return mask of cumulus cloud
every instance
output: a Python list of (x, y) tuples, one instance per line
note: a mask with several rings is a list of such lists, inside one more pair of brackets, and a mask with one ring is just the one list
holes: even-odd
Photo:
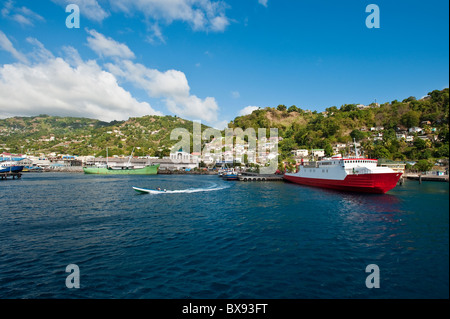
[(125, 60), (115, 64), (109, 63), (104, 66), (113, 74), (125, 80), (146, 91), (149, 96), (153, 98), (163, 98), (169, 111), (170, 111), (182, 117), (204, 120), (208, 122), (213, 122), (217, 120), (217, 113), (219, 108), (216, 101), (213, 97), (208, 97), (202, 99), (194, 95), (190, 94), (190, 88), (186, 77), (183, 72), (176, 70), (168, 70), (164, 72), (154, 69), (148, 68), (141, 64), (131, 62), (133, 61)]
[(91, 35), (87, 38), (88, 46), (100, 56), (105, 57), (116, 57), (128, 59), (132, 59), (136, 57), (133, 52), (124, 44), (116, 41), (99, 33), (94, 30), (88, 30), (87, 28), (87, 32)]
[(153, 110), (148, 103), (138, 101), (132, 97), (130, 93), (119, 86), (115, 77), (110, 73), (103, 71), (95, 61), (88, 61), (74, 68), (61, 58), (54, 58), (33, 66), (21, 64), (5, 65), (0, 68), (0, 116), (4, 117), (20, 115), (28, 115), (47, 114), (65, 116), (74, 116), (94, 118), (106, 121), (119, 120), (124, 120), (131, 116), (141, 116), (151, 114), (162, 115)]
[(250, 114), (255, 110), (257, 110), (261, 107), (255, 106), (248, 106), (240, 110), (239, 115), (240, 116), (242, 116)]
[(63, 47), (64, 57), (56, 57), (35, 38), (26, 38), (33, 47), (33, 51), (28, 56), (16, 50), (4, 33), (0, 31), (0, 48), (10, 52), (20, 63), (8, 64), (0, 67), (0, 117), (19, 115), (25, 116), (47, 113), (51, 115), (91, 117), (107, 121), (126, 119), (131, 116), (162, 115), (145, 102), (139, 102), (121, 86), (118, 80), (128, 83), (139, 89), (143, 89), (149, 97), (163, 100), (169, 111), (181, 117), (213, 123), (217, 123), (219, 107), (214, 97), (200, 98), (192, 93), (186, 76), (182, 71), (174, 70), (159, 71), (131, 61), (135, 54), (126, 46), (93, 30), (87, 30), (89, 35), (87, 39), (89, 47), (101, 56), (113, 57), (111, 61), (100, 66), (96, 60), (84, 61), (76, 49), (70, 46)]
[[(29, 38), (28, 42), (35, 46), (34, 52), (38, 52), (39, 61), (34, 63), (23, 63), (29, 61), (23, 61), (12, 64), (6, 64), (0, 67), (0, 117), (37, 115), (45, 113), (51, 115), (89, 117), (106, 121), (127, 119), (132, 116), (155, 115), (162, 115), (145, 102), (139, 102), (127, 91), (119, 85), (115, 76), (101, 68), (96, 61), (83, 61), (76, 50), (71, 47), (65, 47), (64, 51), (69, 54), (67, 61), (61, 57), (54, 57), (37, 39)], [(0, 33), (0, 43), (3, 39), (5, 35)]]

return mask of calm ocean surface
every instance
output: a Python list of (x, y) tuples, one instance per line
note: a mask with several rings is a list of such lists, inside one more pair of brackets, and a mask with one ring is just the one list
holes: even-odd
[[(102, 176), (61, 173), (27, 173), (20, 180), (0, 181), (0, 298), (193, 298), (230, 299), (239, 298), (272, 299), (336, 298), (449, 298), (449, 183), (408, 181), (384, 195), (346, 193), (307, 187), (280, 182), (242, 182), (224, 181), (216, 176)], [(66, 267), (75, 263), (80, 269), (80, 289), (66, 289)], [(365, 270), (368, 264), (377, 264), (380, 270), (380, 288), (368, 289), (365, 283), (368, 274)], [(185, 191), (167, 194), (137, 194), (131, 186)]]

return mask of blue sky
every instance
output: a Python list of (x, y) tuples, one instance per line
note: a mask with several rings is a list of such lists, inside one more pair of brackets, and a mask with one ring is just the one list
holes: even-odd
[[(419, 1), (351, 0), (338, 1), (250, 0), (44, 0), (37, 1), (1, 0), (0, 8), (0, 117), (46, 114), (91, 117), (109, 121), (148, 114), (175, 115), (221, 128), (232, 119), (257, 107), (275, 107), (279, 104), (294, 105), (306, 109), (321, 111), (328, 107), (351, 103), (388, 102), (414, 96), (420, 98), (435, 89), (449, 87), (449, 2), (442, 0)], [(80, 28), (67, 28), (65, 7), (72, 2), (80, 7)], [(372, 3), (378, 5), (380, 12), (380, 28), (366, 28), (366, 6)]]

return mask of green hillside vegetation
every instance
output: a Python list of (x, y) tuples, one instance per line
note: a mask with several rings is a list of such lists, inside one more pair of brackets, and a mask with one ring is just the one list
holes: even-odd
[[(295, 149), (324, 149), (327, 156), (333, 155), (333, 147), (339, 144), (348, 146), (338, 151), (344, 155), (351, 153), (350, 143), (355, 139), (360, 142), (365, 156), (393, 160), (431, 161), (449, 157), (449, 88), (440, 91), (436, 89), (418, 101), (415, 97), (409, 97), (401, 101), (396, 100), (379, 105), (362, 106), (354, 104), (346, 104), (339, 107), (333, 106), (328, 108), (323, 112), (304, 110), (294, 105), (289, 107), (282, 105), (256, 110), (249, 115), (237, 117), (227, 125), (231, 128), (270, 128), (278, 128), (279, 136), (283, 138), (279, 143), (280, 161), (292, 160), (291, 151)], [(175, 116), (145, 116), (124, 121), (103, 122), (94, 119), (40, 115), (32, 117), (17, 117), (0, 120), (0, 151), (8, 151), (14, 153), (47, 154), (53, 152), (61, 154), (105, 156), (107, 146), (110, 155), (129, 155), (134, 147), (136, 156), (168, 156), (170, 148), (177, 142), (170, 140), (170, 132), (176, 128), (186, 128), (192, 135), (193, 123)], [(423, 132), (408, 132), (408, 128), (421, 127)], [(409, 142), (397, 136), (403, 132), (409, 137)], [(208, 127), (202, 124), (202, 132)]]
[[(33, 117), (17, 117), (0, 120), (0, 145), (14, 153), (28, 152), (37, 154), (42, 153), (72, 154), (80, 156), (87, 155), (105, 156), (107, 146), (109, 155), (129, 155), (135, 147), (134, 155), (139, 156), (147, 155), (160, 157), (169, 155), (170, 149), (178, 140), (170, 140), (170, 132), (176, 128), (185, 128), (192, 134), (193, 122), (173, 116), (147, 116), (136, 118), (131, 118), (126, 121), (114, 121), (109, 123), (91, 119), (41, 115)], [(202, 131), (208, 126), (202, 125)]]
[[(250, 115), (236, 117), (228, 126), (232, 128), (240, 127), (244, 130), (250, 127), (257, 129), (259, 127), (278, 128), (278, 135), (284, 139), (278, 144), (282, 160), (291, 158), (290, 151), (294, 149), (324, 149), (327, 156), (334, 154), (332, 146), (341, 143), (347, 144), (352, 142), (354, 137), (360, 143), (366, 155), (372, 158), (383, 158), (393, 160), (426, 160), (434, 158), (449, 158), (449, 129), (448, 125), (449, 105), (449, 88), (440, 91), (435, 89), (425, 97), (419, 100), (414, 97), (405, 98), (402, 102), (397, 100), (379, 105), (373, 104), (364, 108), (355, 104), (349, 104), (343, 105), (339, 108), (335, 106), (328, 108), (323, 112), (303, 110), (295, 105), (288, 107), (284, 105), (279, 105), (275, 108), (270, 107), (253, 111)], [(424, 130), (421, 135), (425, 140), (418, 138), (419, 133), (409, 133), (413, 138), (412, 142), (397, 138), (396, 134), (414, 127), (420, 127)], [(374, 132), (383, 134), (377, 141), (374, 137)], [(350, 147), (340, 151), (345, 155), (350, 152)], [(378, 131), (371, 131), (375, 127)]]

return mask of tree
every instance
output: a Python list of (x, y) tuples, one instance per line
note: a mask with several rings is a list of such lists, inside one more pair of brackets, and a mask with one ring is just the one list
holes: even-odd
[(371, 157), (378, 159), (383, 158), (390, 158), (391, 156), (391, 155), (388, 149), (381, 145), (376, 145), (373, 150), (371, 154)]
[(277, 110), (282, 111), (286, 111), (287, 109), (288, 108), (284, 105), (281, 104), (277, 106)]
[(433, 163), (425, 159), (421, 159), (423, 160), (419, 160), (413, 167), (414, 169), (418, 171), (423, 172), (430, 170), (433, 167)]
[(420, 121), (420, 115), (418, 112), (414, 111), (409, 111), (402, 116), (400, 121), (401, 123), (409, 128), (414, 127), (419, 125)]
[(359, 141), (365, 138), (365, 134), (359, 130), (357, 129), (353, 130), (350, 134), (350, 138), (351, 136), (352, 140), (355, 139), (357, 141)]
[(325, 154), (325, 156), (329, 157), (333, 155), (333, 150), (332, 146), (328, 143), (327, 143), (324, 148)]
[(428, 159), (432, 157), (432, 154), (430, 150), (429, 149), (425, 149), (425, 150), (419, 153), (419, 159)]
[(417, 138), (415, 138), (413, 142), (413, 145), (419, 150), (423, 150), (427, 147), (426, 143), (423, 139)]
[(289, 114), (291, 112), (298, 112), (298, 108), (294, 105), (293, 105), (289, 107), (288, 110)]
[(409, 102), (416, 101), (416, 98), (413, 96), (412, 96), (408, 97), (408, 98), (403, 100), (402, 102), (406, 103)]
[(354, 111), (358, 110), (357, 106), (354, 104), (346, 104), (341, 106), (340, 110), (346, 112)]

